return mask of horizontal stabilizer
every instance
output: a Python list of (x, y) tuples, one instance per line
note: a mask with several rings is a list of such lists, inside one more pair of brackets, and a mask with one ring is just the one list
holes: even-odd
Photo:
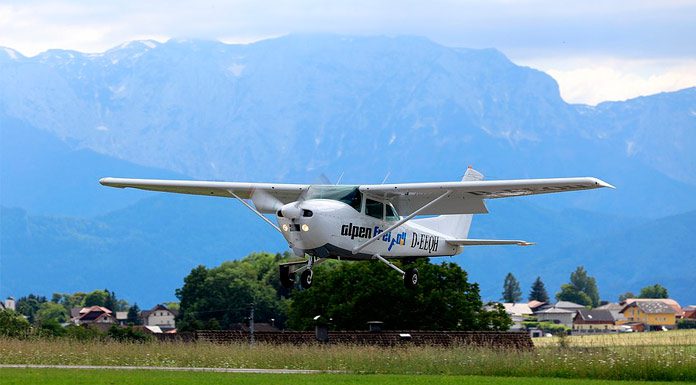
[(451, 239), (446, 241), (449, 245), (464, 246), (487, 245), (510, 245), (527, 246), (534, 245), (534, 243), (521, 240), (500, 240), (478, 239)]

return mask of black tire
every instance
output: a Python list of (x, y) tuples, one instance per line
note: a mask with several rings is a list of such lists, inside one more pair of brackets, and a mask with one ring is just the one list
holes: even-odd
[(287, 289), (292, 289), (290, 288), (294, 287), (295, 281), (295, 275), (293, 272), (291, 275), (289, 266), (280, 265), (280, 281), (283, 287)]
[(306, 270), (301, 273), (300, 283), (303, 289), (308, 289), (312, 286), (313, 272), (311, 269)]
[(405, 287), (409, 289), (413, 289), (417, 287), (419, 282), (419, 277), (418, 270), (415, 268), (410, 268), (405, 271), (404, 277), (404, 281)]

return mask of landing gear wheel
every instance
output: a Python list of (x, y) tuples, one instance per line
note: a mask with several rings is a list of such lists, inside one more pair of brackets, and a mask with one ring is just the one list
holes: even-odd
[(404, 278), (404, 283), (406, 287), (406, 288), (413, 289), (417, 287), (418, 285), (419, 279), (418, 270), (415, 268), (410, 268), (405, 271)]
[(280, 268), (280, 281), (283, 287), (287, 289), (291, 289), (294, 286), (295, 282), (295, 275), (294, 273), (290, 273), (290, 269), (289, 266), (281, 265)]
[(313, 275), (313, 271), (310, 269), (306, 269), (308, 270), (303, 271), (301, 275), (300, 282), (301, 286), (305, 289), (309, 289), (311, 287), (312, 283)]

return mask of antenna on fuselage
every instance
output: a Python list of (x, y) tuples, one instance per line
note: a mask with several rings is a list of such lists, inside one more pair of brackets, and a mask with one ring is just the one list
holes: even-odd
[(381, 183), (382, 184), (384, 184), (387, 180), (390, 175), (390, 171), (388, 171)]

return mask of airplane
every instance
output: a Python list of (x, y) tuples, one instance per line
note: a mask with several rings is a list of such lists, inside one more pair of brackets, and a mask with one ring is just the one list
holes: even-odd
[[(407, 288), (416, 288), (419, 281), (418, 269), (412, 267), (402, 270), (390, 260), (403, 260), (406, 266), (418, 258), (423, 258), (458, 255), (466, 246), (489, 245), (509, 245), (528, 246), (534, 243), (521, 240), (467, 239), (474, 214), (488, 213), (484, 200), (530, 195), (615, 187), (594, 177), (502, 180), (484, 181), (483, 175), (469, 166), (460, 182), (441, 182), (355, 185), (328, 185), (249, 183), (209, 181), (103, 178), (99, 180), (103, 186), (235, 198), (283, 235), (289, 246), (298, 257), (308, 257), (297, 262), (284, 263), (279, 266), (281, 283), (288, 288), (293, 287), (299, 273), (300, 287), (309, 288), (312, 284), (314, 266), (328, 259), (349, 260), (378, 260), (400, 273)], [(277, 224), (263, 214), (275, 214)]]

